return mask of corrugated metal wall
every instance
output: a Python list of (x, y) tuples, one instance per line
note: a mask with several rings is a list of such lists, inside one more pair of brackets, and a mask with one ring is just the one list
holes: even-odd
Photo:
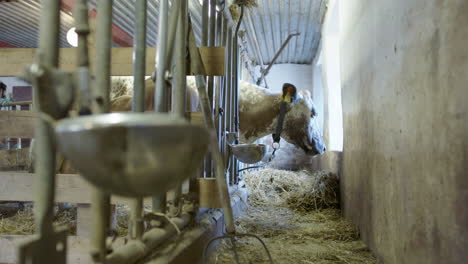
[[(326, 0), (258, 0), (258, 7), (248, 10), (243, 21), (241, 29), (246, 31), (247, 52), (254, 64), (269, 64), (285, 39), (292, 33), (300, 33), (301, 35), (293, 38), (275, 63), (283, 63), (310, 64), (315, 56), (320, 40), (321, 25), (326, 9)], [(25, 0), (24, 1), (0, 2), (0, 41), (19, 47), (37, 47), (39, 18), (40, 14), (40, 0)], [(135, 0), (114, 0), (114, 23), (131, 36), (133, 36), (134, 4)], [(155, 46), (157, 39), (157, 27), (159, 0), (148, 0), (148, 46)], [(201, 32), (201, 6), (199, 0), (189, 0), (189, 8), (193, 19), (195, 32), (198, 39)], [(65, 47), (71, 47), (66, 40), (66, 33), (73, 25), (73, 19), (71, 15), (65, 12), (61, 12), (62, 23), (61, 27), (60, 46)], [(96, 8), (96, 0), (90, 0), (90, 8)]]

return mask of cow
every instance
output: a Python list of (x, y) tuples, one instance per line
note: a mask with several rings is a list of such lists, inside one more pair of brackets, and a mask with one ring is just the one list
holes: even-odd
[[(239, 107), (240, 117), (240, 127), (239, 140), (244, 143), (250, 143), (267, 135), (271, 134), (275, 131), (280, 110), (280, 104), (282, 100), (281, 94), (272, 93), (266, 89), (244, 81), (240, 81), (240, 86)], [(316, 123), (316, 118), (317, 114), (313, 104), (310, 92), (306, 90), (301, 90), (297, 92), (297, 97), (296, 101), (290, 104), (285, 115), (281, 137), (286, 141), (302, 149), (306, 155), (311, 156), (321, 154), (325, 151), (325, 147), (322, 136)], [(111, 112), (124, 112), (131, 111), (132, 101), (132, 96), (127, 92), (118, 92), (118, 96), (111, 98)], [(189, 76), (187, 79), (187, 111), (196, 111), (199, 109), (198, 102), (198, 96), (194, 77)], [(146, 111), (154, 111), (154, 95), (155, 87), (154, 82), (150, 79), (145, 80), (145, 101)], [(60, 157), (58, 163), (57, 171), (61, 173), (75, 173), (68, 162)], [(130, 87), (132, 82), (127, 82)]]
[[(240, 84), (239, 109), (240, 115), (240, 142), (251, 143), (265, 136), (275, 132), (280, 111), (280, 105), (282, 101), (282, 94), (278, 94), (272, 93), (268, 90), (247, 82), (241, 81)], [(312, 156), (324, 153), (326, 149), (322, 135), (316, 121), (317, 114), (309, 91), (305, 90), (295, 91), (297, 94), (297, 99), (289, 105), (284, 119), (281, 137), (288, 142), (302, 149), (306, 155)], [(289, 84), (294, 90), (294, 86)]]

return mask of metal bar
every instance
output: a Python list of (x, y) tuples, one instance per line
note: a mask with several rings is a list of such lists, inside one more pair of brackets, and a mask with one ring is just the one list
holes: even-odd
[[(34, 210), (36, 225), (36, 231), (42, 238), (53, 231), (52, 223), (53, 219), (53, 204), (55, 196), (55, 162), (56, 144), (54, 138), (54, 132), (51, 124), (44, 119), (38, 118), (35, 125), (36, 145), (35, 152), (36, 162), (35, 160), (36, 175), (34, 184), (35, 190), (35, 203)], [(49, 70), (58, 66), (59, 50), (60, 0), (43, 0), (40, 22), (39, 50), (37, 59), (37, 63)], [(39, 97), (39, 93), (44, 92), (50, 83), (36, 82), (33, 86), (33, 96), (34, 104), (39, 112), (43, 111), (43, 106), (51, 102), (43, 102), (48, 98), (43, 96)]]
[[(167, 38), (168, 30), (167, 32), (168, 14), (169, 7), (168, 4), (168, 0), (160, 0), (160, 12), (158, 28), (158, 40), (156, 58), (156, 74), (155, 101), (155, 111), (160, 112), (168, 112), (167, 99), (167, 92), (165, 84), (165, 73), (167, 65), (166, 63), (167, 43)], [(175, 0), (176, 3), (180, 0)]]
[(268, 66), (265, 70), (262, 70), (262, 74), (260, 78), (257, 81), (257, 85), (261, 85), (260, 84), (263, 79), (269, 72), (269, 71), (283, 51), (292, 37), (301, 35), (299, 34), (301, 33), (292, 33), (294, 34), (290, 34), (286, 40), (283, 43), (281, 47), (276, 54)]
[[(165, 73), (168, 66), (166, 62), (167, 54), (167, 37), (168, 11), (169, 9), (168, 0), (160, 0), (159, 10), (158, 33), (158, 40), (156, 58), (156, 82), (154, 103), (156, 112), (168, 112), (168, 94), (166, 86), (165, 77)], [(158, 213), (166, 213), (166, 193), (161, 194), (153, 197), (152, 200), (152, 211)], [(179, 0), (175, 0), (175, 2), (179, 2)]]
[[(145, 112), (145, 75), (146, 69), (145, 65), (146, 59), (146, 34), (147, 12), (147, 0), (136, 0), (135, 17), (136, 21), (135, 26), (134, 51), (134, 83), (132, 108), (133, 112)], [(144, 231), (143, 220), (143, 198), (135, 198), (130, 205), (131, 205), (131, 214), (130, 221), (131, 221), (129, 233), (131, 239), (140, 239)]]
[(104, 113), (109, 111), (110, 91), (110, 78), (111, 58), (112, 36), (111, 25), (112, 27), (112, 10), (113, 0), (98, 0), (97, 5), (97, 17), (96, 40), (96, 50), (99, 51), (96, 55), (96, 63), (95, 67), (96, 71), (95, 78), (95, 86), (93, 90), (94, 94), (93, 97), (93, 112), (98, 113)]
[[(174, 10), (179, 12), (178, 18), (175, 48), (175, 69), (172, 90), (172, 96), (171, 111), (181, 118), (185, 118), (186, 98), (186, 49), (187, 45), (186, 40), (187, 35), (186, 33), (187, 29), (186, 25), (187, 13), (187, 1), (182, 0), (180, 4), (179, 10)], [(182, 186), (178, 185), (173, 189), (168, 192), (167, 197), (169, 208), (169, 213), (175, 216), (180, 213), (179, 205), (182, 192)]]
[(174, 0), (171, 7), (171, 15), (169, 18), (169, 28), (167, 40), (167, 48), (166, 63), (166, 67), (170, 67), (173, 56), (174, 45), (177, 28), (179, 13), (180, 5), (182, 1), (183, 0)]
[(136, 0), (135, 16), (136, 18), (135, 28), (134, 49), (133, 53), (134, 63), (133, 67), (134, 73), (134, 82), (132, 111), (137, 112), (145, 112), (145, 74), (146, 66), (145, 68), (146, 50), (146, 28), (147, 14), (146, 10), (147, 6), (147, 0)]
[(88, 11), (87, 0), (78, 0), (75, 5), (74, 12), (75, 19), (76, 23), (76, 27), (75, 31), (78, 36), (78, 46), (77, 50), (78, 62), (77, 77), (78, 75), (77, 84), (79, 92), (79, 111), (82, 115), (86, 114), (90, 114), (91, 101), (91, 97), (89, 63), (88, 37), (90, 30), (88, 19)]
[(186, 35), (186, 29), (187, 5), (187, 1), (181, 1), (180, 7), (179, 16), (177, 27), (175, 50), (175, 69), (173, 82), (172, 89), (172, 112), (183, 118), (185, 117), (186, 87)]
[(209, 25), (208, 27), (209, 11), (209, 0), (203, 0), (202, 9), (202, 46), (207, 46), (208, 44), (208, 33)]
[[(93, 88), (92, 113), (107, 113), (110, 109), (110, 81), (112, 36), (112, 10), (113, 0), (98, 0), (97, 7), (96, 49), (97, 49), (95, 69), (95, 84)], [(94, 187), (92, 195), (93, 226), (91, 243), (92, 245), (93, 259), (95, 263), (105, 263), (105, 256), (107, 251), (106, 240), (109, 227), (111, 207), (110, 202), (110, 195)]]

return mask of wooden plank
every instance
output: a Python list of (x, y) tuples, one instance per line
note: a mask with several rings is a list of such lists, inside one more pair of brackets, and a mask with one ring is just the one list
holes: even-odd
[[(9, 49), (0, 49), (0, 61), (2, 62), (0, 65), (0, 76), (18, 76), (28, 65), (32, 63), (35, 56), (36, 49), (26, 48), (13, 48)], [(133, 76), (133, 47), (124, 47), (122, 48), (112, 48), (111, 74), (114, 76)], [(59, 60), (61, 69), (67, 71), (72, 71), (76, 70), (77, 54), (77, 48), (61, 48)], [(156, 49), (153, 47), (147, 47), (146, 66), (146, 75), (149, 76), (154, 72), (155, 66), (155, 57)], [(93, 66), (96, 56), (90, 55), (90, 62)]]
[[(35, 115), (33, 111), (0, 111), (0, 137), (25, 138), (33, 138), (34, 132), (34, 119)], [(204, 121), (203, 116), (201, 112), (190, 112), (186, 114), (192, 123), (204, 126)]]
[[(34, 178), (34, 174), (30, 173), (12, 172), (0, 172), (0, 201), (33, 201), (34, 187), (33, 189)], [(80, 176), (76, 174), (58, 174), (56, 178), (56, 197), (55, 202), (62, 202), (87, 204), (91, 203), (91, 185)], [(112, 196), (111, 200), (112, 204), (129, 204), (131, 199), (117, 196)], [(151, 205), (151, 198), (145, 199), (145, 204)]]
[[(93, 262), (90, 256), (90, 243), (89, 239), (81, 237), (73, 236), (68, 236), (67, 243), (67, 264), (88, 264)], [(6, 263), (8, 264), (17, 263), (17, 246), (22, 242), (32, 238), (33, 235), (4, 235), (0, 237), (0, 263)], [(125, 239), (123, 238), (118, 238), (113, 242), (113, 246), (120, 246), (124, 245)]]
[(25, 138), (32, 138), (34, 133), (34, 112), (30, 111), (0, 111), (0, 137)]

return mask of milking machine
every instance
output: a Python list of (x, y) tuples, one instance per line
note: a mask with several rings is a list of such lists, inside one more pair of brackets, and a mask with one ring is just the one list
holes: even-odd
[[(236, 234), (223, 157), (219, 147), (218, 130), (213, 118), (213, 100), (206, 88), (205, 71), (195, 39), (187, 9), (187, 0), (172, 0), (171, 19), (166, 15), (169, 10), (168, 0), (161, 0), (156, 78), (155, 113), (144, 113), (144, 94), (147, 0), (136, 0), (136, 31), (134, 49), (134, 93), (131, 113), (110, 113), (110, 77), (112, 34), (112, 0), (98, 0), (96, 43), (97, 55), (94, 71), (95, 80), (92, 82), (87, 39), (89, 32), (87, 0), (77, 0), (75, 9), (76, 29), (79, 38), (77, 70), (73, 73), (64, 72), (58, 68), (60, 0), (43, 0), (38, 54), (34, 64), (28, 67), (23, 77), (32, 83), (34, 90), (34, 103), (38, 117), (35, 130), (36, 144), (35, 211), (37, 235), (19, 247), (19, 264), (66, 264), (67, 242), (67, 231), (52, 227), (55, 184), (55, 155), (57, 146), (83, 178), (93, 186), (92, 208), (93, 220), (93, 229), (91, 241), (91, 256), (94, 263), (127, 264), (142, 261), (167, 239), (181, 231), (192, 219), (194, 206), (178, 210), (182, 182), (188, 180), (201, 165), (209, 146), (214, 163), (214, 170), (226, 226), (226, 235), (215, 238), (208, 243), (207, 248), (216, 240), (227, 238), (231, 241), (237, 262), (236, 238), (255, 237), (262, 244), (271, 263), (271, 256), (262, 240), (253, 234)], [(129, 236), (130, 241), (123, 246), (115, 247), (108, 240), (110, 221), (110, 198), (112, 194), (132, 199)], [(192, 124), (185, 119), (185, 89), (187, 54), (191, 60), (190, 65), (199, 65), (196, 81), (206, 127)], [(235, 97), (229, 108), (232, 118), (225, 126), (232, 134), (228, 134), (225, 139), (228, 143), (236, 143), (238, 131), (237, 76), (229, 81), (232, 85), (226, 89), (220, 87), (216, 95), (224, 94), (224, 102), (229, 102), (230, 96)], [(233, 40), (229, 32), (227, 37), (232, 49), (231, 60), (235, 66), (230, 69), (237, 75), (237, 37)], [(148, 213), (143, 211), (143, 197), (153, 196), (153, 211)], [(74, 101), (78, 103), (80, 117), (67, 117)], [(172, 101), (169, 113), (167, 80), (172, 80)], [(143, 220), (154, 220), (155, 225), (145, 232)], [(231, 175), (236, 175), (238, 169), (233, 165), (234, 170)], [(166, 192), (169, 209), (166, 213)]]

